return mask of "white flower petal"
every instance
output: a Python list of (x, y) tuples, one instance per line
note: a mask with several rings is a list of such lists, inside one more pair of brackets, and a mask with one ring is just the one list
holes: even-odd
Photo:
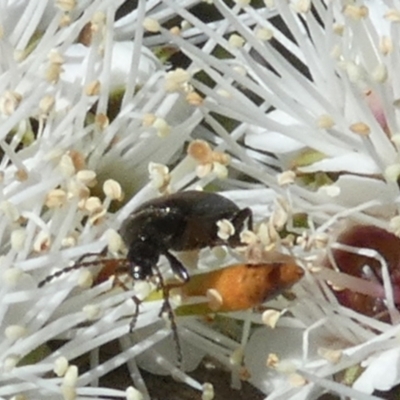
[(276, 389), (283, 385), (287, 385), (288, 376), (266, 366), (266, 362), (269, 354), (276, 354), (280, 361), (293, 364), (294, 368), (301, 366), (302, 330), (297, 329), (277, 327), (273, 329), (264, 327), (256, 330), (252, 335), (245, 349), (245, 363), (250, 373), (252, 383), (265, 393), (270, 393)]
[(387, 391), (400, 383), (400, 348), (394, 348), (371, 358), (366, 369), (356, 381), (353, 385), (353, 388), (366, 393), (371, 393), (375, 390)]
[[(151, 350), (143, 353), (136, 357), (136, 361), (140, 367), (149, 372), (158, 375), (170, 375), (170, 370), (166, 368), (164, 363), (159, 361), (161, 357), (177, 365), (177, 346), (172, 334), (169, 337), (153, 346)], [(189, 372), (197, 368), (197, 367), (205, 355), (205, 352), (193, 347), (185, 341), (181, 339), (180, 342), (182, 351), (183, 361), (182, 367), (184, 371)], [(134, 335), (139, 341), (144, 339), (149, 336), (162, 326), (163, 321), (152, 325), (138, 331)]]
[[(72, 83), (76, 81), (82, 83), (86, 74), (90, 52), (90, 48), (78, 43), (70, 46), (64, 54), (65, 62), (61, 76), (64, 81)], [(111, 70), (111, 80), (112, 88), (117, 88), (125, 85), (128, 74), (129, 76), (132, 55), (134, 48), (134, 43), (130, 41), (128, 42), (116, 42), (113, 47)], [(161, 65), (154, 55), (149, 49), (142, 47), (140, 57), (138, 72), (137, 82), (142, 84), (148, 80)], [(100, 76), (100, 81), (102, 81), (104, 72)], [(100, 64), (98, 62), (95, 68), (99, 68)]]
[[(279, 132), (269, 131), (257, 126), (251, 126), (248, 131), (245, 137), (245, 144), (250, 147), (261, 150), (277, 154), (286, 153), (299, 150), (305, 147), (303, 143), (280, 133)], [(268, 115), (271, 120), (278, 122), (285, 126), (299, 125), (299, 122), (290, 115), (279, 110), (274, 110)]]
[(350, 172), (360, 174), (377, 174), (381, 172), (379, 168), (373, 160), (368, 156), (366, 154), (354, 152), (335, 157), (323, 159), (305, 167), (300, 167), (297, 169), (301, 172), (308, 173), (324, 171), (325, 172)]
[(390, 29), (391, 25), (389, 21), (383, 17), (390, 10), (383, 0), (374, 0), (372, 1), (368, 1), (367, 6), (369, 10), (369, 17), (375, 28), (380, 36), (390, 36)]
[(264, 130), (257, 133), (253, 132), (246, 135), (245, 144), (249, 147), (277, 154), (286, 153), (299, 150), (305, 147), (302, 143), (277, 132), (268, 131)]
[[(338, 202), (349, 207), (353, 207), (368, 201), (376, 200), (377, 198), (376, 194), (379, 193), (379, 201), (386, 205), (386, 212), (389, 214), (394, 210), (394, 202), (398, 194), (397, 190), (393, 185), (388, 185), (383, 181), (376, 179), (365, 177), (350, 175), (342, 175), (334, 184), (340, 188), (340, 194), (335, 198)], [(393, 207), (389, 206), (393, 204)]]

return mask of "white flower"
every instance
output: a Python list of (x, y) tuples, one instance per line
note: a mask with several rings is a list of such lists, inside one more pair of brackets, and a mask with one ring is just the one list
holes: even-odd
[[(295, 318), (288, 318), (289, 325), (305, 329), (301, 367), (297, 364), (296, 373), (301, 375), (309, 382), (304, 388), (288, 387), (287, 382), (275, 387), (256, 383), (273, 398), (314, 398), (316, 388), (321, 387), (354, 398), (366, 398), (356, 390), (368, 390), (359, 383), (354, 390), (328, 380), (332, 374), (362, 362), (370, 354), (377, 354), (374, 368), (386, 369), (380, 347), (371, 348), (375, 339), (394, 349), (383, 333), (398, 321), (398, 288), (396, 284), (397, 264), (388, 265), (390, 256), (380, 247), (371, 247), (360, 230), (361, 244), (335, 243), (339, 220), (362, 224), (386, 231), (392, 229), (396, 232), (399, 195), (397, 176), (399, 124), (395, 107), (397, 103), (397, 65), (392, 57), (396, 54), (389, 25), (397, 20), (398, 14), (384, 1), (375, 2), (368, 13), (369, 1), (356, 3), (315, 1), (309, 2), (275, 2), (275, 8), (230, 7), (218, 0), (213, 3), (222, 16), (221, 25), (215, 23), (216, 29), (205, 24), (192, 15), (184, 14), (195, 32), (207, 40), (201, 49), (182, 38), (163, 33), (179, 46), (193, 62), (191, 68), (204, 71), (215, 83), (211, 88), (194, 75), (190, 84), (205, 95), (201, 110), (206, 122), (221, 138), (221, 149), (230, 149), (235, 156), (230, 165), (234, 169), (270, 187), (289, 201), (293, 222), (286, 225), (294, 232), (304, 235), (305, 247), (294, 246), (292, 253), (304, 258), (312, 271), (325, 262), (324, 256), (340, 248), (348, 254), (368, 257), (364, 262), (365, 266), (354, 278), (332, 271), (328, 274), (334, 289), (344, 288), (384, 298), (391, 321), (387, 324), (348, 310), (340, 305), (336, 297), (321, 275), (310, 275), (310, 286), (306, 279), (292, 290), (298, 295), (294, 305), (281, 300), (274, 302), (279, 309), (289, 307)], [(327, 360), (314, 360), (307, 350), (308, 332), (324, 344), (334, 342), (353, 359), (331, 366)], [(277, 175), (289, 169), (296, 173), (297, 182), (280, 188)], [(228, 39), (232, 30), (243, 39), (243, 47), (233, 47)], [(398, 382), (395, 374), (381, 386), (371, 382), (370, 388), (390, 388)], [(257, 33), (261, 28), (271, 31), (274, 40), (261, 41)], [(214, 41), (230, 55), (221, 59), (213, 54)], [(315, 239), (320, 233), (331, 238), (323, 251)], [(275, 23), (270, 22), (269, 17), (278, 15), (291, 37)], [(215, 115), (234, 120), (234, 128), (227, 128)], [(296, 215), (306, 215), (301, 229), (294, 226)], [(259, 353), (249, 355), (245, 364), (259, 363)], [(257, 367), (250, 370), (250, 375), (260, 371)], [(185, 14), (179, 6), (174, 6), (178, 13)], [(269, 379), (266, 373), (260, 380), (264, 382)], [(250, 149), (239, 146), (243, 141)], [(379, 325), (382, 329), (373, 331)]]
[[(400, 356), (398, 347), (387, 351), (383, 351), (377, 355), (373, 356), (369, 359), (362, 363), (362, 367), (368, 367), (354, 383), (354, 388), (368, 393), (372, 393), (375, 390), (387, 391), (400, 383), (400, 371), (398, 367), (398, 361)], [(393, 365), (393, 368), (388, 369), (386, 368), (382, 368), (383, 365)]]
[[(104, 65), (101, 60), (94, 65), (90, 65), (96, 72), (96, 78), (103, 84), (110, 85), (110, 89), (113, 90), (125, 86), (127, 77), (130, 72), (131, 61), (134, 54), (134, 42), (125, 41), (123, 42), (115, 42), (112, 48), (110, 71), (104, 69)], [(86, 76), (89, 63), (93, 61), (90, 49), (82, 44), (72, 44), (64, 54), (65, 63), (63, 67), (64, 71), (61, 75), (61, 79), (71, 83), (76, 81), (81, 85), (85, 83)], [(138, 72), (135, 84), (139, 85), (143, 85), (161, 66), (159, 62), (148, 48), (142, 46), (139, 61)]]
[[(87, 270), (72, 270), (70, 274), (56, 274), (86, 253), (100, 253), (106, 245), (119, 257), (125, 248), (115, 231), (138, 205), (162, 191), (215, 187), (243, 208), (250, 207), (259, 226), (274, 228), (267, 243), (259, 238), (264, 228), (256, 229), (247, 253), (202, 250), (198, 256), (203, 271), (234, 262), (241, 256), (265, 256), (266, 249), (281, 252), (304, 267), (307, 276), (291, 290), (295, 298), (279, 296), (267, 304), (281, 315), (274, 332), (263, 326), (261, 311), (236, 312), (233, 316), (243, 330), (232, 339), (221, 326), (208, 324), (194, 314), (177, 320), (179, 340), (183, 343), (183, 367), (192, 371), (206, 353), (231, 370), (233, 386), (239, 387), (243, 376), (272, 399), (314, 399), (323, 389), (356, 399), (366, 399), (374, 389), (388, 390), (399, 382), (397, 368), (380, 379), (376, 378), (387, 362), (398, 363), (397, 345), (400, 293), (397, 283), (397, 238), (386, 231), (398, 232), (399, 189), (397, 184), (399, 155), (397, 48), (391, 35), (398, 17), (390, 2), (370, 2), (322, 1), (268, 1), (256, 8), (249, 2), (237, 2), (231, 7), (221, 0), (204, 6), (218, 10), (216, 21), (204, 22), (190, 11), (199, 0), (139, 2), (138, 8), (116, 21), (117, 4), (98, 0), (79, 2), (65, 0), (51, 5), (11, 1), (2, 7), (1, 25), (0, 102), (0, 194), (1, 287), (0, 294), (0, 397), (26, 395), (43, 398), (86, 396), (150, 396), (137, 370), (137, 362), (153, 372), (172, 374), (209, 398), (214, 394), (211, 386), (195, 380), (176, 368), (176, 342), (167, 340), (172, 330), (159, 317), (162, 300), (142, 302), (132, 336), (128, 328), (136, 306), (132, 298), (154, 296), (154, 284), (137, 282), (126, 290), (117, 290), (109, 279), (88, 288), (93, 278)], [(135, 390), (124, 391), (99, 387), (98, 378), (124, 364), (129, 368)], [(156, 45), (182, 52), (188, 61), (186, 70), (179, 65), (169, 72), (153, 54)], [(355, 293), (370, 296), (372, 310), (378, 309), (385, 321), (352, 309), (350, 299)], [(346, 385), (331, 378), (358, 364), (367, 367), (362, 376)], [(122, 352), (99, 363), (98, 348), (117, 338)], [(201, 143), (210, 150), (203, 161), (185, 154), (188, 143)], [(85, 373), (70, 361), (90, 352), (91, 366)], [(164, 185), (148, 182), (149, 165), (153, 181), (160, 181), (153, 165), (164, 167)], [(122, 199), (122, 191), (128, 200), (115, 214), (109, 210)], [(168, 263), (163, 258), (158, 266), (166, 277), (170, 274)], [(178, 18), (187, 29), (164, 27)], [(55, 352), (47, 344), (54, 339), (64, 341)], [(349, 263), (358, 268), (354, 276), (342, 268)], [(38, 290), (37, 285), (44, 278), (46, 285)], [(353, 228), (357, 234), (343, 239)], [(54, 369), (60, 379), (49, 377)], [(375, 243), (383, 241), (390, 251)], [(291, 178), (282, 183), (282, 173)], [(56, 279), (45, 279), (53, 271)]]
[[(126, 392), (98, 387), (97, 378), (127, 362), (133, 371), (135, 357), (171, 334), (171, 330), (162, 323), (153, 334), (133, 344), (128, 334), (130, 321), (135, 308), (131, 296), (146, 297), (152, 288), (137, 284), (132, 290), (119, 292), (112, 290), (112, 281), (107, 281), (89, 288), (92, 278), (88, 270), (77, 271), (46, 284), (39, 291), (36, 284), (50, 273), (62, 270), (83, 254), (100, 252), (108, 243), (110, 228), (118, 229), (123, 216), (107, 213), (111, 203), (121, 201), (121, 195), (111, 193), (106, 183), (112, 178), (122, 184), (129, 197), (147, 183), (147, 166), (150, 161), (170, 162), (191, 132), (192, 121), (183, 116), (170, 115), (178, 100), (164, 91), (165, 69), (142, 40), (123, 42), (114, 40), (116, 4), (106, 6), (100, 1), (78, 3), (65, 1), (49, 7), (23, 2), (10, 2), (2, 8), (2, 14), (7, 15), (2, 24), (2, 62), (0, 67), (1, 97), (0, 133), (2, 139), (1, 174), (2, 195), (0, 216), (2, 257), (1, 312), (3, 316), (0, 329), (3, 334), (0, 345), (3, 349), (0, 358), (1, 381), (0, 396), (16, 396), (28, 390), (33, 397), (52, 398), (62, 393), (68, 398), (82, 395), (105, 396), (109, 395), (124, 396)], [(66, 366), (62, 382), (51, 383), (51, 370), (59, 371), (58, 362), (60, 354), (69, 362), (90, 351), (95, 359), (99, 346), (120, 338), (122, 351), (118, 358), (94, 363), (88, 373), (81, 373), (75, 365)], [(171, 124), (171, 135), (161, 140), (153, 130), (141, 125), (144, 115), (152, 113)], [(134, 329), (144, 328), (158, 321), (161, 301), (140, 306), (140, 317)], [(84, 27), (90, 27), (91, 42), (88, 47), (76, 42)], [(51, 352), (46, 343), (56, 338), (65, 341), (56, 352)], [(137, 374), (133, 384), (146, 396), (147, 391)], [(139, 195), (124, 211), (126, 216), (141, 199)], [(142, 192), (142, 198), (156, 195), (148, 185)], [(135, 30), (142, 25), (139, 18), (131, 27)], [(123, 89), (118, 100), (113, 92), (118, 88)], [(110, 249), (119, 252), (121, 247), (111, 243)], [(188, 125), (183, 136), (181, 123)], [(191, 383), (200, 390), (202, 383)], [(92, 383), (92, 389), (82, 389)], [(120, 192), (118, 185), (112, 190)]]

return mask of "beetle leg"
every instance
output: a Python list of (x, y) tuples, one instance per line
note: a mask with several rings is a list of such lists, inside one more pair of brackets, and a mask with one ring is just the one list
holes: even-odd
[(182, 350), (176, 321), (175, 316), (173, 309), (169, 300), (169, 287), (165, 283), (160, 271), (159, 271), (158, 267), (155, 267), (156, 274), (159, 280), (159, 285), (162, 290), (163, 296), (163, 304), (159, 314), (160, 317), (162, 317), (162, 314), (166, 313), (170, 322), (174, 340), (176, 345), (177, 357), (178, 368), (180, 368), (183, 360), (182, 354)]
[(130, 271), (129, 270), (127, 266), (118, 266), (113, 272), (114, 279), (113, 283), (113, 287), (120, 287), (125, 291), (129, 291), (129, 289), (125, 284), (120, 278), (119, 276), (125, 274), (126, 274)]
[[(125, 274), (129, 272), (129, 270), (128, 265), (119, 265), (114, 271), (114, 280), (113, 287), (118, 286), (122, 288), (123, 290), (128, 291), (130, 290), (125, 284), (119, 277), (119, 275)], [(133, 332), (135, 326), (139, 315), (140, 307), (143, 301), (138, 298), (135, 294), (132, 298), (132, 299), (135, 304), (135, 310), (132, 316), (132, 318), (129, 325), (129, 332)]]
[(170, 253), (166, 252), (162, 254), (164, 254), (168, 260), (170, 264), (171, 268), (174, 273), (179, 279), (185, 283), (189, 281), (190, 277), (190, 276), (186, 269), (180, 261), (174, 256)]
[(238, 211), (231, 220), (231, 222), (235, 228), (235, 233), (232, 237), (228, 239), (229, 246), (235, 247), (241, 245), (240, 234), (243, 229), (245, 221), (247, 220), (247, 227), (249, 230), (253, 230), (253, 216), (251, 208), (245, 208)]
[(251, 209), (249, 208), (246, 208), (239, 210), (234, 217), (231, 222), (235, 227), (241, 227), (247, 219), (248, 220), (247, 224), (249, 230), (253, 230), (253, 214)]
[(135, 326), (137, 322), (138, 316), (139, 316), (140, 306), (142, 303), (142, 302), (138, 297), (134, 296), (132, 298), (135, 304), (135, 310), (132, 317), (129, 327), (129, 332), (133, 332)]

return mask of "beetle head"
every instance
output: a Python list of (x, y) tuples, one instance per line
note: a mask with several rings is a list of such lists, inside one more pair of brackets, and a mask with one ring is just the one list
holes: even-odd
[(148, 241), (144, 240), (145, 241), (136, 241), (130, 245), (128, 253), (127, 258), (130, 264), (131, 275), (134, 280), (144, 280), (153, 276), (153, 267), (157, 264), (159, 257), (159, 253), (156, 246)]

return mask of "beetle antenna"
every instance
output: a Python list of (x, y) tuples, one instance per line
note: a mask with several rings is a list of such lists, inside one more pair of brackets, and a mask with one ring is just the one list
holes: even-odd
[(99, 253), (86, 253), (76, 260), (72, 266), (66, 267), (54, 273), (49, 275), (44, 279), (37, 284), (39, 288), (50, 282), (56, 278), (66, 273), (83, 268), (104, 263), (108, 261), (112, 261), (114, 259), (105, 259), (95, 260), (87, 262), (81, 262), (86, 258), (95, 256), (104, 255), (104, 249)]

